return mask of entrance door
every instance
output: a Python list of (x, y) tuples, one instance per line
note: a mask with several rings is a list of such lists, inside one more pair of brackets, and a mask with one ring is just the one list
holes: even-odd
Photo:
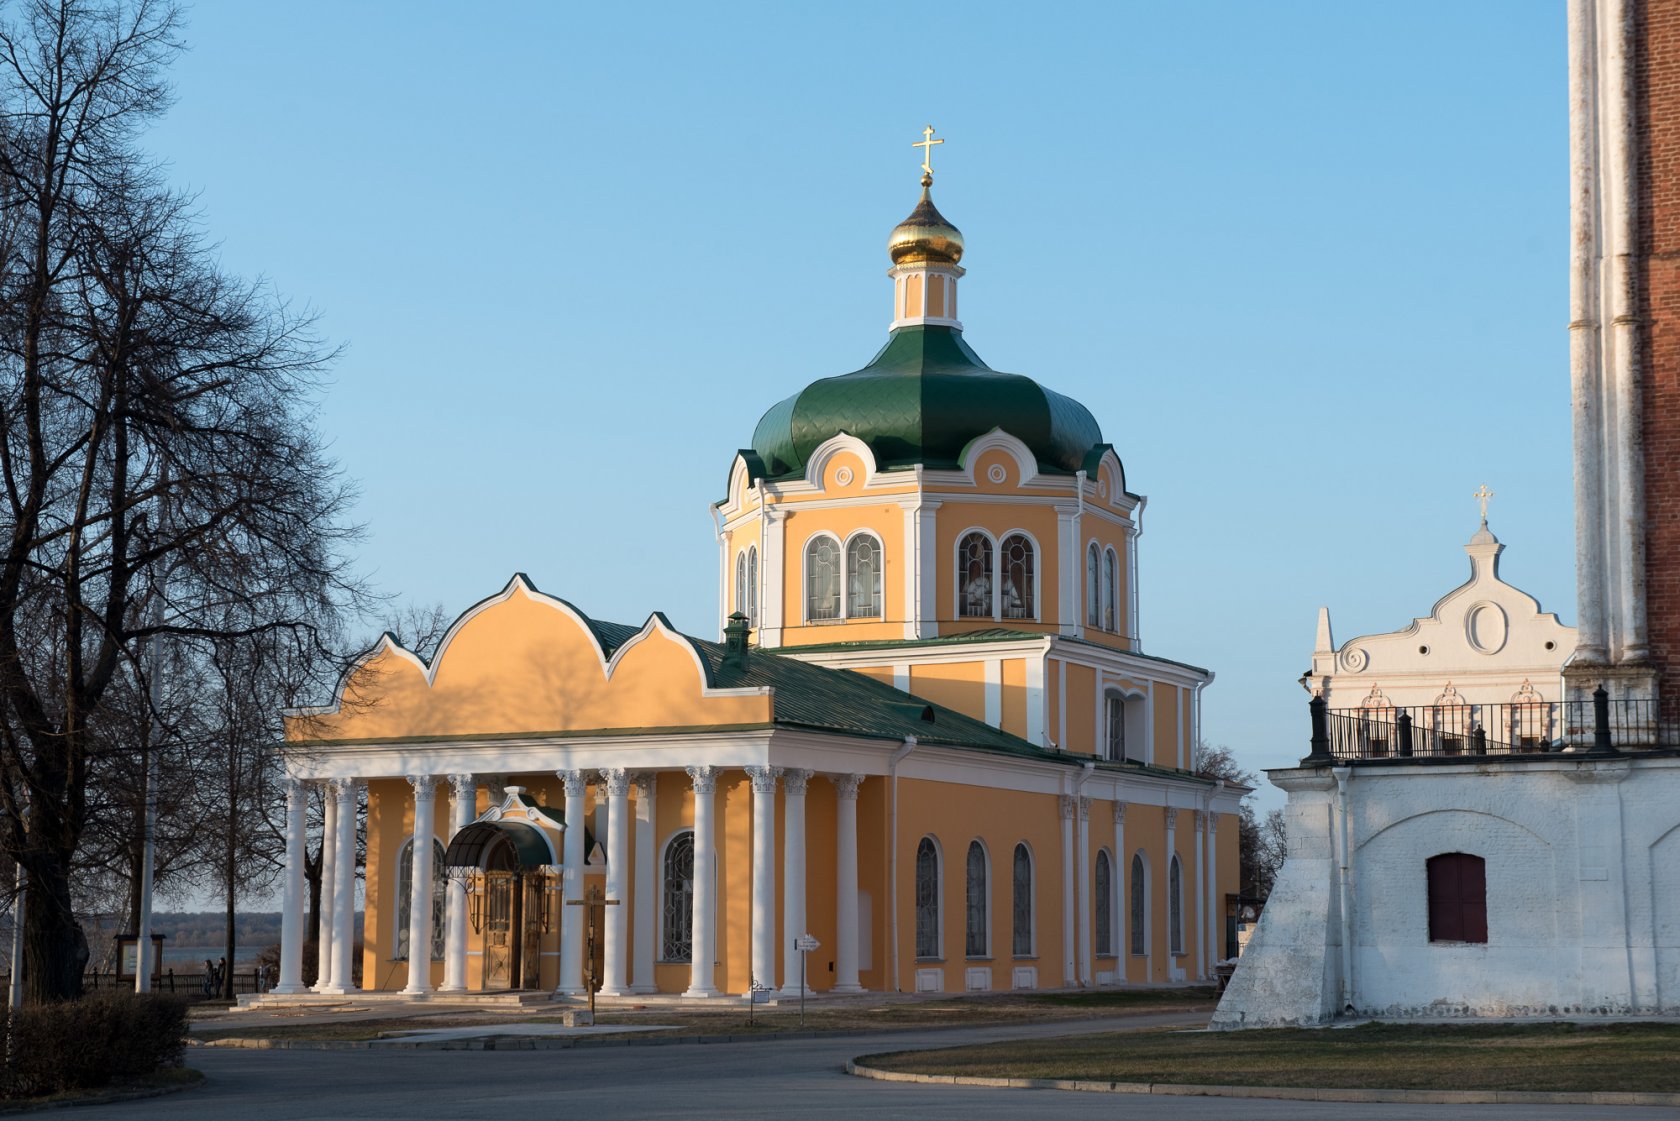
[(520, 972), (522, 977), (521, 988), (535, 990), (543, 988), (540, 974), (542, 927), (542, 898), (543, 884), (541, 875), (532, 875), (524, 878), (521, 924), (521, 935)]
[(514, 983), (515, 886), (519, 879), (509, 871), (491, 871), (485, 873), (484, 928), (484, 990), (503, 990), (512, 988)]

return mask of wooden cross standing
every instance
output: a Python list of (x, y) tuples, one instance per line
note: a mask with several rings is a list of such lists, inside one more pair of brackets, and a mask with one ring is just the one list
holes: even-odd
[(591, 1017), (593, 1020), (596, 993), (600, 986), (600, 979), (596, 976), (594, 963), (596, 940), (596, 919), (598, 914), (604, 919), (604, 907), (621, 904), (618, 899), (605, 899), (599, 885), (591, 885), (585, 899), (566, 900), (566, 905), (585, 907), (587, 917), (584, 973)]

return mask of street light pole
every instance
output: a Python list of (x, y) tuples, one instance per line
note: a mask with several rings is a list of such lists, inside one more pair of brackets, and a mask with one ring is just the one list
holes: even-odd
[(154, 632), (148, 643), (148, 732), (143, 775), (144, 805), (139, 919), (136, 936), (135, 992), (144, 994), (151, 990), (153, 960), (152, 939), (153, 889), (157, 808), (155, 764), (156, 748), (162, 732), (158, 716), (163, 701), (162, 686), (162, 636), (156, 629), (162, 626), (164, 591), (167, 585), (167, 571), (156, 592), (151, 611), (151, 622)]

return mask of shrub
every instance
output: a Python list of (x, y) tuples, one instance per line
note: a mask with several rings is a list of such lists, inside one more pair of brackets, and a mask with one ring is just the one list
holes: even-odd
[(6, 1097), (26, 1097), (99, 1087), (142, 1079), (164, 1068), (181, 1066), (186, 1040), (186, 1002), (175, 996), (104, 991), (74, 1001), (27, 1007), (14, 1012), (0, 1041), (8, 1045), (10, 1057), (0, 1089)]

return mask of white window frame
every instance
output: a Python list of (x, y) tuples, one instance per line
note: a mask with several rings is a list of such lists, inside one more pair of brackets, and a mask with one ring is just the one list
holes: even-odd
[[(912, 914), (913, 955), (915, 961), (945, 961), (945, 943), (943, 894), (946, 883), (942, 847), (936, 835), (929, 833), (918, 839), (912, 861)], [(933, 956), (921, 955), (916, 897), (920, 889), (919, 874), (919, 857), (923, 841), (930, 842), (934, 860), (933, 925), (933, 939), (937, 954)]]
[[(1023, 528), (1012, 528), (997, 534), (981, 526), (969, 526), (955, 535), (950, 570), (953, 577), (952, 619), (988, 619), (997, 623), (1043, 622), (1042, 590), (1046, 554), (1036, 535)], [(1003, 567), (1002, 542), (1019, 535), (1028, 543), (1033, 553), (1031, 598), (1033, 610), (1029, 615), (1005, 618), (1002, 611), (1002, 583)], [(990, 545), (990, 568), (986, 575), (989, 581), (990, 615), (963, 614), (963, 589), (961, 576), (963, 571), (962, 543), (970, 536), (976, 534), (984, 537)]]
[[(1038, 955), (1036, 935), (1036, 924), (1037, 914), (1036, 899), (1037, 881), (1036, 858), (1031, 845), (1023, 839), (1011, 848), (1011, 929), (1010, 934), (1012, 956), (1018, 960), (1036, 959)], [(1015, 912), (1014, 903), (1016, 886), (1015, 867), (1015, 854), (1024, 851), (1026, 858), (1027, 890), (1026, 895), (1027, 909), (1026, 936), (1027, 946), (1024, 952), (1015, 947)]]
[(1106, 910), (1109, 927), (1109, 942), (1106, 950), (1097, 938), (1096, 922), (1093, 918), (1093, 941), (1095, 945), (1093, 955), (1100, 957), (1119, 957), (1115, 947), (1119, 936), (1115, 916), (1116, 885), (1117, 881), (1116, 862), (1107, 846), (1099, 846), (1092, 862), (1092, 886), (1093, 916), (1103, 913), (1096, 905), (1098, 901), (1096, 886), (1097, 869), (1105, 859), (1109, 865), (1109, 898)]
[[(1152, 948), (1152, 920), (1151, 871), (1148, 853), (1141, 848), (1134, 851), (1127, 870), (1128, 879), (1126, 899), (1127, 929), (1127, 950), (1129, 955), (1144, 958), (1146, 963), (1150, 960)], [(1143, 902), (1141, 919), (1137, 924), (1132, 923), (1132, 906), (1133, 892), (1137, 892)], [(1134, 936), (1134, 932), (1141, 932), (1141, 953), (1131, 948), (1138, 943)], [(1141, 883), (1137, 882), (1137, 870), (1142, 872)]]
[(1102, 629), (1110, 633), (1118, 634), (1121, 630), (1121, 611), (1118, 597), (1119, 579), (1119, 558), (1115, 549), (1111, 546), (1104, 548), (1102, 555), (1102, 571), (1101, 576), (1103, 608)]
[[(973, 838), (965, 851), (964, 876), (964, 956), (969, 960), (989, 960), (993, 957), (992, 916), (993, 883), (992, 864), (988, 847), (983, 838)], [(981, 855), (981, 871), (983, 876), (981, 908), (981, 947), (979, 952), (971, 952), (968, 944), (969, 896), (970, 885), (969, 870), (969, 857), (977, 846)]]
[[(818, 626), (854, 621), (885, 621), (887, 615), (885, 602), (888, 585), (885, 575), (886, 550), (882, 538), (873, 530), (859, 528), (842, 539), (831, 531), (818, 531), (811, 534), (800, 546), (801, 564), (801, 590), (802, 616), (805, 623)], [(859, 538), (870, 538), (875, 544), (881, 562), (877, 575), (879, 583), (878, 612), (870, 615), (854, 615), (851, 611), (849, 580), (851, 575), (849, 552), (852, 545)], [(811, 614), (812, 601), (811, 592), (810, 552), (815, 542), (824, 538), (834, 541), (838, 549), (839, 597), (838, 612), (834, 617), (813, 618)]]
[(1087, 629), (1101, 629), (1102, 613), (1102, 552), (1098, 542), (1094, 538), (1089, 541), (1085, 551), (1085, 571), (1084, 575), (1085, 605), (1084, 618)]

